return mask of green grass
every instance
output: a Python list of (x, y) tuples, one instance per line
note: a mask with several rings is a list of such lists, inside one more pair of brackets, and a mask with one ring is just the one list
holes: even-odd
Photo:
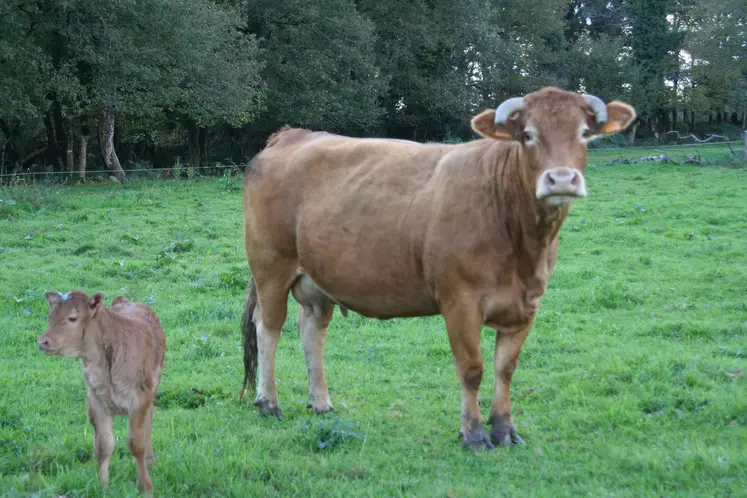
[[(47, 311), (42, 292), (49, 289), (103, 291), (108, 304), (117, 293), (152, 304), (162, 320), (168, 339), (166, 370), (159, 392), (153, 434), (157, 462), (151, 472), (157, 496), (183, 496), (744, 496), (747, 477), (747, 400), (744, 372), (747, 324), (747, 169), (642, 164), (601, 167), (610, 158), (601, 152), (592, 155), (587, 176), (590, 198), (575, 203), (562, 231), (559, 260), (514, 378), (512, 398), (516, 422), (528, 445), (475, 454), (463, 448), (458, 440), (460, 393), (444, 328), (440, 317), (378, 321), (335, 313), (327, 349), (328, 379), (336, 414), (318, 418), (307, 411), (305, 368), (292, 305), (278, 351), (279, 394), (285, 420), (259, 419), (250, 401), (238, 402), (242, 371), (239, 326), (248, 274), (243, 251), (240, 178), (184, 181), (139, 181), (124, 186), (109, 184), (37, 189), (34, 200), (30, 188), (0, 188), (0, 496), (135, 496), (136, 471), (125, 444), (126, 418), (116, 422), (117, 443), (108, 490), (98, 487), (79, 361), (41, 355), (33, 342), (45, 330)], [(481, 390), (484, 417), (491, 401), (494, 333), (485, 328), (482, 341), (488, 371)], [(623, 152), (634, 159), (653, 152)], [(714, 161), (724, 154), (715, 148)]]

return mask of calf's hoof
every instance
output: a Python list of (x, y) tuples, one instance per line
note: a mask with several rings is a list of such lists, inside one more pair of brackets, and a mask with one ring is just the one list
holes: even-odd
[(137, 488), (139, 492), (143, 495), (148, 496), (153, 496), (153, 489), (152, 482), (149, 480), (144, 483), (138, 481)]
[(459, 437), (464, 439), (463, 443), (465, 447), (475, 450), (485, 449), (490, 450), (494, 449), (494, 446), (485, 430), (480, 428), (471, 431), (466, 437), (460, 430)]
[(494, 445), (499, 446), (524, 445), (525, 443), (521, 437), (517, 433), (516, 428), (512, 423), (506, 422), (503, 417), (497, 416), (499, 417), (491, 417), (489, 423), (493, 426), (489, 437)]
[(263, 398), (259, 398), (254, 402), (254, 406), (258, 406), (260, 416), (273, 416), (278, 419), (282, 419), (282, 411), (279, 406), (270, 406), (269, 400)]

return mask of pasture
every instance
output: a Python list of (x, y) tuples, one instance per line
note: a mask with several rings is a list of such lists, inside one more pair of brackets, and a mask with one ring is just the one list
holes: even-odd
[[(126, 418), (115, 422), (117, 441), (107, 491), (98, 487), (79, 361), (41, 355), (34, 342), (46, 327), (45, 289), (104, 291), (107, 305), (118, 294), (149, 303), (160, 316), (167, 338), (166, 368), (157, 399), (153, 438), (156, 463), (151, 472), (156, 495), (165, 496), (721, 496), (744, 496), (747, 479), (747, 364), (747, 169), (719, 166), (725, 146), (697, 148), (715, 167), (650, 163), (601, 166), (617, 156), (634, 159), (656, 151), (598, 152), (591, 154), (587, 174), (589, 198), (575, 202), (562, 230), (559, 259), (514, 376), (512, 398), (515, 422), (527, 446), (473, 453), (458, 442), (460, 391), (441, 317), (379, 321), (335, 312), (327, 347), (327, 375), (336, 412), (319, 418), (306, 409), (307, 381), (293, 302), (278, 349), (278, 388), (285, 419), (259, 418), (250, 400), (237, 401), (243, 373), (239, 326), (248, 275), (243, 246), (240, 177), (63, 186), (0, 188), (0, 496), (135, 496), (136, 473), (125, 442)], [(493, 385), (492, 361), (495, 333), (486, 328), (481, 337), (487, 372), (481, 388), (483, 416), (487, 416)], [(685, 149), (667, 149), (679, 161), (689, 152)]]

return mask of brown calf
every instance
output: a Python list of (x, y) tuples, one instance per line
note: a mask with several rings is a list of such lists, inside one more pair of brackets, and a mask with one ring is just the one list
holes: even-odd
[(90, 297), (79, 291), (62, 294), (56, 291), (45, 293), (50, 308), (48, 329), (37, 341), (39, 349), (46, 354), (81, 359), (88, 394), (87, 407), (89, 420), (94, 429), (94, 448), (99, 470), (99, 481), (107, 485), (109, 461), (114, 449), (113, 416), (126, 414), (129, 418), (128, 447), (137, 462), (138, 490), (152, 492), (152, 483), (147, 470), (154, 462), (151, 439), (152, 421), (155, 396), (163, 370), (166, 342), (159, 319), (150, 307), (144, 304), (131, 302), (122, 296), (115, 297), (110, 308), (103, 306), (103, 294), (97, 293)]
[[(287, 298), (290, 291), (303, 307), (298, 320), (309, 380), (309, 404), (317, 413), (332, 410), (324, 370), (324, 345), (335, 304), (369, 317), (385, 318), (443, 314), (462, 392), (461, 434), (466, 445), (477, 448), (522, 442), (511, 419), (509, 388), (519, 353), (531, 327), (556, 259), (559, 231), (573, 200), (588, 195), (584, 176), (588, 141), (594, 137), (621, 131), (635, 119), (636, 111), (622, 102), (603, 103), (599, 98), (548, 87), (528, 95), (511, 99), (472, 118), (472, 129), (484, 139), (458, 145), (422, 144), (403, 140), (359, 139), (300, 129), (284, 129), (273, 135), (246, 171), (243, 200), (246, 257), (252, 274), (243, 324), (246, 391), (260, 369), (256, 404), (262, 413), (280, 416), (275, 373), (275, 354), (287, 310)], [(479, 332), (484, 324), (497, 331), (494, 361), (496, 384), (489, 422), (493, 427), (488, 437), (478, 406), (478, 389), (484, 376)]]

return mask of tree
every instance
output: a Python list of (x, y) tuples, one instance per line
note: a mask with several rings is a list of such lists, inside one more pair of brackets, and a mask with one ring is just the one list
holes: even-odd
[(39, 47), (35, 46), (27, 36), (27, 30), (22, 13), (7, 3), (0, 3), (0, 45), (0, 174), (6, 174), (7, 164), (15, 163), (19, 169), (26, 160), (30, 160), (45, 149), (38, 149), (29, 155), (25, 152), (34, 135), (41, 129), (42, 123), (39, 118), (46, 110), (45, 94), (46, 82), (50, 81), (51, 69), (50, 61)]
[(658, 122), (658, 131), (666, 131), (670, 127), (667, 108), (672, 106), (676, 99), (673, 86), (667, 87), (665, 81), (673, 82), (679, 69), (679, 55), (684, 36), (670, 20), (675, 12), (675, 0), (630, 0), (632, 23), (632, 34), (631, 43), (633, 60), (638, 72), (638, 79), (633, 87), (633, 100), (640, 117), (647, 122), (649, 135), (653, 133)]
[(732, 115), (732, 124), (741, 123), (743, 128), (747, 127), (747, 28), (747, 6), (742, 2), (731, 0), (716, 2), (704, 0), (697, 5), (697, 14), (687, 38), (686, 48), (689, 54), (689, 69), (686, 73), (687, 84), (684, 88), (684, 98), (687, 105), (695, 112), (716, 112), (718, 123), (726, 113)]
[(267, 108), (253, 130), (259, 132), (257, 137), (260, 141), (283, 124), (356, 134), (376, 129), (383, 114), (379, 99), (388, 82), (374, 62), (375, 35), (372, 24), (363, 16), (358, 13), (352, 0), (288, 0), (281, 2), (270, 0), (248, 0), (243, 5), (247, 21), (247, 32), (257, 36), (264, 51), (266, 64), (262, 75), (267, 85)]

